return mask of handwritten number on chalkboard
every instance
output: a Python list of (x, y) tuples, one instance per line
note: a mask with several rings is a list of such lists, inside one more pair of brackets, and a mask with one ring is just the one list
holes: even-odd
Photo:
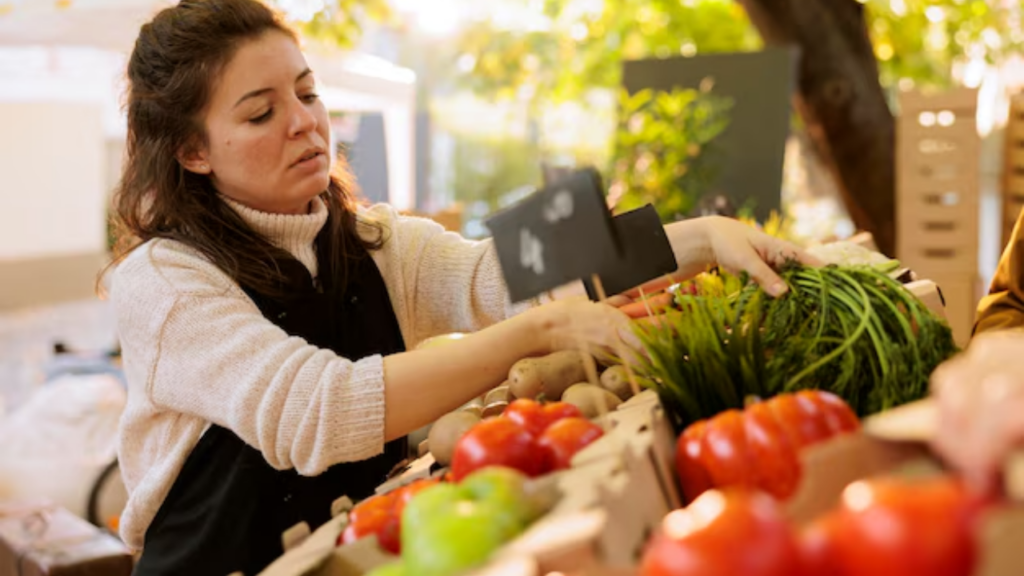
[(551, 224), (555, 224), (562, 220), (572, 217), (574, 209), (573, 196), (571, 192), (567, 190), (561, 190), (555, 194), (550, 203), (544, 207), (543, 213), (545, 221)]
[(523, 267), (532, 271), (539, 276), (545, 273), (545, 266), (543, 256), (544, 247), (542, 242), (526, 228), (520, 229), (520, 262)]

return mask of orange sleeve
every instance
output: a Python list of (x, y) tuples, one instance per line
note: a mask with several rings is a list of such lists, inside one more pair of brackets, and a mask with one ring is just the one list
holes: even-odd
[(1015, 225), (1010, 239), (1000, 259), (999, 264), (988, 293), (980, 302), (973, 334), (984, 332), (1024, 327), (1024, 263), (1024, 211), (1022, 211)]

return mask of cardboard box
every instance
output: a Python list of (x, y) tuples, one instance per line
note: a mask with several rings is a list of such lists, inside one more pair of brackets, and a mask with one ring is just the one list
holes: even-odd
[(958, 273), (932, 274), (929, 278), (936, 283), (942, 295), (945, 306), (946, 316), (953, 333), (954, 339), (959, 346), (964, 347), (969, 342), (977, 312), (977, 308), (984, 290), (979, 274)]
[(0, 576), (130, 576), (134, 563), (131, 553), (121, 541), (68, 511), (48, 502), (37, 501), (33, 502), (0, 502)]
[[(603, 438), (578, 454), (573, 469), (544, 478), (558, 487), (563, 496), (551, 512), (495, 554), (491, 562), (468, 576), (542, 576), (555, 572), (568, 576), (634, 576), (645, 543), (669, 511), (678, 507), (679, 495), (674, 476), (674, 437), (655, 394), (647, 391), (609, 414), (610, 430)], [(783, 505), (787, 515), (795, 525), (807, 524), (838, 505), (844, 488), (857, 480), (939, 467), (926, 442), (933, 435), (938, 422), (932, 402), (925, 400), (865, 420), (863, 430), (810, 447), (801, 453), (802, 479), (795, 495)], [(372, 569), (397, 559), (381, 551), (372, 538), (339, 548), (333, 545), (347, 522), (342, 513), (272, 565), (262, 576), (362, 576)], [(1024, 504), (992, 510), (984, 520), (979, 535), (980, 556), (976, 576), (1018, 576), (1024, 572)], [(1024, 502), (1024, 458), (1007, 485), (1017, 487)]]
[[(608, 415), (608, 433), (576, 456), (572, 469), (537, 479), (538, 485), (557, 490), (561, 496), (550, 512), (496, 554), (493, 561), (471, 575), (538, 576), (557, 570), (568, 575), (582, 573), (606, 576), (624, 576), (632, 573), (641, 550), (651, 532), (668, 512), (679, 506), (679, 493), (672, 475), (674, 436), (655, 394), (647, 391), (625, 403)], [(259, 576), (362, 576), (373, 569), (398, 559), (380, 550), (373, 537), (338, 548), (335, 543), (347, 524), (347, 515), (343, 512), (288, 551)], [(427, 456), (411, 466), (403, 475), (382, 486), (378, 493), (393, 489), (426, 475), (432, 460)]]
[(977, 90), (959, 89), (942, 94), (928, 95), (913, 91), (900, 94), (900, 116), (897, 123), (896, 224), (897, 237), (896, 256), (904, 265), (929, 278), (942, 273), (978, 273), (979, 220), (980, 214), (980, 141), (975, 126)]
[[(885, 475), (904, 475), (942, 471), (941, 464), (928, 448), (928, 441), (934, 437), (939, 422), (934, 400), (927, 399), (900, 407), (864, 420), (863, 430), (807, 449), (802, 456), (804, 467), (802, 483), (797, 496), (786, 505), (789, 516), (796, 524), (805, 524), (837, 505), (846, 486), (855, 481)], [(1024, 510), (1023, 461), (1018, 458), (1007, 469), (1007, 492), (1018, 497), (1006, 505), (989, 510), (982, 520), (977, 542), (979, 555), (975, 576), (1019, 576), (1024, 573)]]

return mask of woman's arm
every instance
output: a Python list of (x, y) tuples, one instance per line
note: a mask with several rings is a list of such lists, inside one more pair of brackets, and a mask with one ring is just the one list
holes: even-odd
[(440, 346), (385, 357), (386, 438), (390, 440), (407, 434), (500, 384), (505, 380), (513, 364), (526, 357), (541, 355), (563, 349), (576, 348), (581, 340), (586, 340), (593, 351), (619, 349), (620, 342), (635, 347), (636, 343), (631, 334), (628, 317), (611, 306), (591, 302), (582, 298), (572, 298), (542, 305), (465, 337)]
[(291, 336), (263, 317), (257, 308), (223, 273), (197, 255), (164, 252), (157, 267), (143, 254), (125, 261), (117, 271), (112, 296), (117, 307), (119, 328), (132, 394), (145, 394), (158, 408), (194, 416), (230, 429), (262, 453), (270, 465), (312, 476), (339, 462), (361, 460), (380, 453), (385, 440), (405, 435), (500, 383), (516, 360), (576, 344), (575, 334), (584, 334), (598, 345), (610, 345), (629, 322), (619, 311), (607, 306), (576, 300), (542, 307), (445, 346), (389, 356), (372, 356), (355, 362)]
[(1024, 212), (1023, 210), (1015, 226), (1010, 239), (1000, 259), (997, 270), (992, 280), (988, 295), (983, 298), (979, 305), (974, 330), (975, 334), (1024, 327)]

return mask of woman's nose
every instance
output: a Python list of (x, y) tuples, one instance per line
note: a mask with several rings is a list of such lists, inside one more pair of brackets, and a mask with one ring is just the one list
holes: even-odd
[(300, 100), (296, 98), (291, 111), (290, 135), (294, 136), (299, 135), (315, 130), (318, 124), (317, 118), (313, 112), (307, 105)]

